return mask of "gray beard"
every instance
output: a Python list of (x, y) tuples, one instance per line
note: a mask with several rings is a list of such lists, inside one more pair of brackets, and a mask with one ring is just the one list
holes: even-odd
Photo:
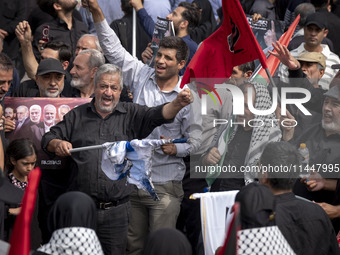
[(326, 131), (333, 132), (340, 132), (340, 126), (333, 122), (331, 123), (325, 123), (322, 119), (322, 126)]

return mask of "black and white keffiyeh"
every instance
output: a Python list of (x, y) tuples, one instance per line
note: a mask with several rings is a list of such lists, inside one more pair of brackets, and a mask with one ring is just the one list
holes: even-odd
[(272, 226), (270, 227), (266, 227), (246, 229), (237, 232), (238, 239), (237, 242), (237, 255), (246, 255), (259, 254), (268, 255), (277, 254), (294, 255), (295, 253), (277, 226)]
[[(260, 158), (263, 151), (266, 145), (271, 142), (276, 142), (281, 140), (282, 133), (281, 132), (279, 123), (276, 119), (275, 113), (267, 115), (255, 115), (255, 118), (259, 124), (263, 123), (263, 125), (259, 127), (253, 128), (250, 144), (245, 160), (245, 165), (251, 166), (256, 164)], [(266, 86), (260, 83), (254, 82), (250, 82), (254, 87), (256, 95), (255, 102), (255, 109), (263, 111), (272, 108), (272, 100), (269, 94), (268, 90)], [(256, 177), (256, 173), (249, 173), (245, 175), (245, 182), (248, 183), (252, 181)]]
[[(270, 114), (262, 115), (255, 115), (253, 120), (251, 124), (254, 126), (248, 151), (247, 152), (244, 163), (245, 166), (252, 166), (257, 164), (266, 145), (271, 142), (276, 142), (281, 140), (282, 134), (280, 128), (279, 123), (276, 119), (275, 112)], [(262, 111), (270, 109), (272, 106), (272, 100), (270, 96), (268, 91), (267, 86), (256, 82), (248, 82), (252, 84), (255, 90), (255, 103), (254, 108), (257, 110)], [(222, 126), (215, 136), (213, 143), (217, 140), (220, 145), (226, 131), (228, 128), (232, 128), (227, 144), (229, 144), (233, 139), (239, 126), (235, 125), (228, 127), (231, 125)], [(253, 181), (257, 177), (257, 172), (246, 172), (244, 177), (246, 185)]]
[(80, 255), (102, 255), (104, 254), (97, 236), (94, 230), (89, 228), (77, 227), (71, 227), (69, 228), (65, 228), (59, 229), (54, 231), (51, 238), (49, 242), (38, 249), (38, 251), (44, 252), (48, 254), (55, 255), (65, 254)]

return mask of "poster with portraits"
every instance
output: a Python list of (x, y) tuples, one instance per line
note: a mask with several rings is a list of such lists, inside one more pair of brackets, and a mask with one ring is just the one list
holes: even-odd
[(261, 47), (265, 52), (266, 54), (267, 49), (271, 47), (273, 42), (275, 42), (280, 38), (284, 31), (284, 23), (283, 21), (275, 20), (261, 19), (254, 23), (252, 19), (252, 16), (247, 16), (247, 19), (250, 26), (257, 40)]
[(154, 66), (154, 61), (158, 51), (160, 41), (165, 37), (170, 36), (174, 36), (175, 34), (173, 23), (171, 20), (158, 17), (157, 16), (157, 21), (155, 25), (154, 31), (151, 43), (151, 46), (150, 46), (153, 51), (153, 57), (149, 60), (147, 64), (150, 66)]
[(15, 129), (5, 133), (5, 136), (10, 142), (15, 139), (22, 138), (28, 138), (32, 140), (38, 152), (38, 156), (37, 165), (43, 169), (57, 169), (64, 168), (66, 161), (61, 158), (49, 156), (41, 148), (41, 140), (43, 135), (50, 130), (51, 127), (63, 120), (64, 115), (66, 114), (74, 108), (78, 106), (91, 101), (91, 98), (41, 98), (13, 97), (9, 98), (5, 98), (4, 107), (4, 117), (15, 122)]

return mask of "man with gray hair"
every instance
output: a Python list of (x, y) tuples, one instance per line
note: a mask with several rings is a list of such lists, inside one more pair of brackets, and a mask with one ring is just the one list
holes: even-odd
[[(94, 78), (95, 90), (95, 96), (91, 102), (77, 107), (64, 116), (64, 120), (52, 127), (50, 131), (43, 136), (42, 146), (45, 151), (61, 156), (71, 156), (70, 149), (83, 146), (101, 144), (106, 142), (123, 141), (129, 141), (133, 139), (142, 139), (148, 136), (156, 126), (171, 122), (178, 112), (194, 100), (189, 89), (185, 89), (178, 93), (171, 102), (154, 107), (143, 106), (138, 104), (121, 102), (119, 100), (123, 85), (122, 72), (120, 68), (111, 64), (105, 64), (98, 68)], [(94, 150), (87, 150), (82, 152), (72, 153), (71, 163), (68, 172), (75, 173), (75, 182), (79, 190), (91, 196), (97, 205), (97, 233), (105, 254), (125, 254), (130, 208), (129, 195), (135, 188), (128, 184), (125, 178), (115, 181), (110, 180), (104, 173), (101, 168), (102, 151)], [(49, 191), (53, 192), (54, 186), (50, 186)], [(63, 180), (64, 184), (69, 180)]]
[(23, 105), (21, 105), (16, 108), (16, 115), (17, 119), (15, 124), (15, 128), (13, 132), (9, 134), (9, 138), (10, 137), (13, 139), (24, 137), (26, 128), (29, 126), (30, 122), (29, 114), (29, 110), (27, 106)]
[(13, 78), (13, 74), (14, 66), (10, 58), (4, 53), (0, 53), (0, 99), (2, 99), (8, 91), (10, 89), (12, 82)]
[[(182, 184), (186, 168), (183, 158), (196, 151), (201, 144), (202, 122), (200, 112), (195, 110), (200, 109), (200, 104), (186, 106), (176, 117), (173, 124), (156, 127), (148, 138), (157, 139), (164, 137), (177, 138), (188, 138), (191, 142), (182, 144), (167, 144), (156, 150), (152, 157), (152, 171), (151, 176), (156, 192), (162, 193), (160, 201), (154, 201), (147, 192), (139, 190), (131, 194), (131, 210), (127, 254), (142, 254), (146, 237), (150, 231), (166, 227), (175, 229), (181, 202), (184, 194)], [(112, 63), (123, 69), (124, 83), (133, 95), (133, 102), (151, 107), (170, 102), (176, 98), (181, 92), (179, 71), (185, 66), (189, 56), (189, 48), (182, 38), (175, 36), (169, 36), (161, 39), (153, 68), (139, 61), (127, 52), (121, 44), (117, 36), (109, 26), (96, 0), (82, 1), (83, 7), (89, 7), (93, 17), (98, 37), (106, 57)], [(111, 254), (126, 253), (124, 251)], [(107, 246), (103, 244), (105, 252)]]
[(70, 72), (72, 78), (71, 82), (71, 86), (79, 90), (79, 97), (92, 97), (94, 92), (94, 84), (93, 80), (96, 72), (99, 67), (105, 63), (105, 59), (103, 54), (97, 50), (93, 49), (88, 49), (80, 52), (75, 58), (73, 63), (73, 67)]
[(45, 133), (49, 131), (52, 126), (55, 125), (56, 113), (56, 108), (55, 106), (51, 104), (47, 104), (44, 108), (43, 111), (44, 127)]
[(32, 105), (29, 110), (30, 112), (30, 119), (33, 124), (38, 124), (40, 122), (41, 114), (41, 109), (40, 105)]
[(27, 106), (21, 105), (22, 106), (18, 106), (16, 110), (17, 114), (17, 119), (16, 132), (22, 128), (24, 126), (29, 123), (30, 119), (28, 118), (28, 114), (29, 110), (28, 110)]
[(33, 141), (36, 145), (39, 151), (41, 147), (40, 144), (42, 136), (47, 132), (49, 132), (50, 128), (55, 124), (56, 114), (56, 108), (53, 104), (48, 104), (44, 106), (43, 111), (43, 120), (41, 123), (40, 121), (34, 125), (31, 126), (32, 138)]
[(75, 52), (75, 56), (77, 56), (81, 51), (89, 49), (95, 49), (101, 52), (102, 52), (102, 49), (99, 43), (98, 37), (96, 35), (90, 34), (85, 34), (81, 36), (77, 43)]
[[(330, 204), (334, 203), (335, 199), (337, 195), (334, 191), (337, 184), (338, 173), (333, 171), (339, 163), (340, 137), (340, 92), (339, 85), (334, 85), (324, 95), (324, 100), (322, 106), (322, 120), (309, 127), (298, 137), (295, 136), (295, 128), (282, 127), (283, 131), (283, 139), (292, 143), (298, 146), (302, 143), (305, 143), (309, 151), (309, 167), (319, 173), (321, 177), (327, 180), (333, 188), (325, 188), (321, 191), (319, 187), (309, 186), (308, 188), (310, 182), (321, 178), (315, 178), (313, 173), (308, 179), (301, 180), (307, 185), (307, 188), (300, 181), (295, 183), (294, 193), (315, 202), (325, 202)], [(286, 115), (285, 120), (290, 121), (295, 117)], [(317, 167), (327, 166), (327, 168), (322, 169)], [(340, 230), (339, 226), (338, 227), (337, 232)]]
[(59, 122), (60, 121), (62, 121), (65, 114), (66, 115), (71, 109), (69, 105), (62, 104), (64, 105), (59, 106), (58, 111)]
[[(10, 58), (4, 53), (3, 54), (0, 50), (0, 101), (4, 102), (2, 101), (3, 98), (7, 93), (10, 89), (12, 84), (13, 78), (14, 66)], [(4, 125), (6, 131), (10, 131), (15, 129), (16, 124), (14, 120), (15, 119), (11, 119), (7, 118), (5, 121)], [(2, 121), (1, 123), (1, 127), (3, 125)]]

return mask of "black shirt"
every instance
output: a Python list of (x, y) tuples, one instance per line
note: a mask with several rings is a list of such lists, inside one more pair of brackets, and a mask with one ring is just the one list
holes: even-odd
[[(303, 88), (309, 91), (311, 95), (311, 99), (302, 105), (313, 115), (306, 115), (294, 104), (287, 104), (287, 109), (295, 118), (297, 122), (297, 126), (295, 128), (294, 135), (295, 139), (305, 132), (304, 131), (308, 129), (316, 123), (320, 123), (322, 118), (322, 109), (324, 98), (324, 93), (327, 91), (320, 87), (316, 88), (312, 85), (303, 72), (301, 68), (295, 70), (289, 70), (289, 82), (287, 83), (278, 80), (278, 86), (280, 90), (284, 87), (288, 87)], [(290, 93), (286, 93), (287, 99), (297, 99), (305, 97), (300, 93)]]
[(72, 26), (71, 31), (63, 20), (56, 18), (42, 25), (37, 28), (34, 34), (33, 48), (36, 58), (39, 59), (40, 55), (38, 49), (38, 45), (39, 39), (40, 41), (42, 37), (43, 25), (49, 25), (49, 41), (61, 41), (69, 45), (70, 45), (72, 54), (74, 54), (76, 47), (76, 45), (79, 39), (83, 34), (87, 34), (88, 32), (86, 25), (81, 21), (73, 17), (72, 22)]
[[(33, 80), (27, 80), (20, 84), (20, 85), (16, 90), (13, 95), (13, 97), (40, 97), (40, 93), (39, 88), (35, 81)], [(76, 89), (72, 88), (69, 82), (65, 78), (64, 84), (64, 88), (62, 92), (61, 93), (61, 97), (75, 97), (76, 95)]]
[[(110, 25), (110, 26), (114, 31), (119, 38), (121, 42), (123, 47), (131, 54), (132, 54), (132, 13), (126, 15), (122, 18), (118, 20), (114, 20)], [(139, 21), (139, 18), (137, 16), (136, 29), (136, 55), (139, 60), (143, 60), (142, 59), (141, 55), (147, 46), (151, 39), (147, 34), (141, 25)]]
[(275, 220), (278, 227), (294, 251), (297, 255), (312, 254), (318, 255), (325, 254), (339, 254), (339, 250), (334, 230), (327, 215), (319, 205), (296, 198), (292, 192), (275, 195), (276, 207), (276, 211)]
[(15, 32), (16, 27), (19, 22), (26, 19), (26, 1), (14, 0), (0, 0), (0, 28), (4, 30), (9, 34), (5, 37), (3, 41), (3, 52), (7, 54), (12, 60), (18, 58), (19, 48), (19, 42), (16, 37)]
[[(64, 116), (64, 120), (52, 127), (49, 132), (44, 135), (42, 141), (42, 146), (45, 150), (49, 142), (54, 139), (60, 139), (68, 141), (72, 144), (74, 148), (86, 146), (102, 144), (106, 142), (123, 141), (129, 141), (133, 139), (141, 139), (146, 137), (152, 132), (154, 128), (164, 123), (172, 122), (164, 119), (162, 113), (163, 105), (151, 108), (131, 103), (119, 103), (111, 114), (103, 118), (98, 114), (95, 108), (93, 99), (91, 102), (80, 106), (72, 110)], [(113, 181), (108, 178), (101, 169), (102, 150), (88, 150), (72, 154), (72, 163), (69, 168), (74, 171), (78, 171), (77, 178), (77, 185), (79, 190), (91, 196), (97, 201), (104, 202), (108, 202), (123, 198), (130, 194), (133, 190), (132, 186), (127, 185), (125, 178), (118, 181)]]
[(239, 126), (236, 132), (234, 137), (231, 141), (228, 146), (228, 151), (225, 156), (223, 163), (223, 166), (229, 166), (236, 167), (237, 172), (222, 172), (219, 177), (212, 185), (212, 191), (223, 191), (236, 190), (241, 188), (244, 184), (244, 173), (240, 171), (240, 167), (244, 166), (245, 160), (246, 155), (248, 151), (252, 134), (253, 129), (245, 131), (243, 127)]
[[(310, 160), (309, 163), (310, 166), (314, 166), (315, 170), (319, 172), (324, 178), (338, 178), (339, 174), (333, 167), (333, 172), (331, 172), (331, 165), (337, 164), (339, 167), (340, 157), (340, 135), (339, 133), (326, 136), (325, 130), (322, 127), (321, 123), (320, 123), (313, 126), (309, 129), (304, 132), (301, 136), (289, 142), (296, 144), (297, 148), (300, 143), (305, 143), (309, 151)], [(334, 198), (334, 191), (329, 191), (323, 190), (315, 192), (309, 192), (304, 184), (302, 184), (298, 181), (297, 181), (294, 188), (294, 193), (298, 195), (317, 202), (323, 202), (332, 203)], [(329, 171), (323, 172), (323, 166), (326, 170), (329, 169)], [(320, 165), (319, 171), (317, 170)]]

